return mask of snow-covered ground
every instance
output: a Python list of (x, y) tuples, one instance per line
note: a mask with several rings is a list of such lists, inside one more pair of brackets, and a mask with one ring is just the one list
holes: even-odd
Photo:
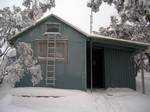
[(17, 88), (13, 89), (5, 90), (0, 90), (0, 112), (149, 112), (150, 110), (150, 105), (149, 107), (150, 101), (150, 96), (143, 95), (130, 89), (125, 88), (119, 89), (111, 89), (111, 88), (104, 91), (105, 90), (96, 90), (92, 93), (89, 91), (85, 92), (78, 90), (66, 90), (62, 89), (44, 88)]
[[(145, 71), (144, 73), (145, 85), (145, 89), (146, 95), (150, 95), (150, 73), (149, 73)], [(142, 91), (141, 77), (141, 73), (138, 73), (138, 74), (136, 78), (136, 87), (137, 91), (141, 93)]]
[[(13, 89), (9, 91), (7, 91), (8, 93), (8, 95), (7, 95), (0, 100), (0, 112), (96, 112), (95, 104), (92, 99), (91, 96), (86, 93), (81, 91), (57, 89), (41, 88), (18, 88), (17, 89)], [(28, 97), (29, 95), (33, 97)], [(23, 95), (23, 97), (19, 96), (22, 95)], [(37, 96), (39, 97), (34, 97)], [(45, 97), (40, 97), (43, 96)]]
[(95, 100), (97, 111), (98, 112), (150, 112), (150, 97), (145, 95), (140, 94), (130, 89), (125, 89), (127, 88), (121, 89), (117, 89), (117, 88), (115, 89), (109, 89), (103, 92), (101, 90), (95, 91), (92, 95), (92, 96)]
[(94, 90), (91, 94), (90, 90), (86, 92), (78, 90), (66, 90), (62, 89), (46, 88), (35, 87), (35, 88), (30, 87), (24, 88), (14, 88), (12, 89), (0, 88), (0, 112), (150, 112), (150, 74), (146, 72), (145, 73), (145, 77), (146, 95), (141, 94), (142, 91), (141, 86), (141, 77), (140, 72), (138, 75), (136, 79), (137, 83), (137, 92), (130, 89), (124, 88), (110, 88), (106, 90), (102, 90), (98, 89)]

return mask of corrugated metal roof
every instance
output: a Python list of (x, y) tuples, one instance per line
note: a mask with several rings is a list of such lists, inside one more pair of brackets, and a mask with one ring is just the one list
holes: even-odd
[(144, 47), (149, 47), (150, 45), (149, 43), (146, 43), (134, 41), (129, 40), (121, 39), (114, 38), (101, 35), (98, 35), (92, 34), (88, 36), (91, 37), (93, 39), (105, 40), (108, 41), (106, 40), (120, 42), (121, 43), (125, 43), (129, 44), (136, 45)]
[(50, 17), (52, 16), (56, 18), (66, 24), (74, 29), (84, 35), (88, 38), (91, 39), (95, 39), (107, 41), (108, 39), (108, 41), (117, 42), (131, 44), (143, 47), (149, 47), (150, 45), (149, 43), (138, 42), (129, 40), (118, 39), (105, 36), (92, 34), (88, 34), (83, 31), (79, 28), (66, 21), (59, 17), (53, 14), (51, 14), (46, 17), (40, 20), (31, 26), (23, 30), (19, 33), (15, 35), (15, 36), (10, 39), (10, 41), (14, 39), (15, 38), (16, 38), (23, 33), (31, 29), (35, 26), (45, 21)]

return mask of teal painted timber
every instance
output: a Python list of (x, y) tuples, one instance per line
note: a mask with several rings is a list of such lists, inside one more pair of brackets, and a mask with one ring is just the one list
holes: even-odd
[[(86, 79), (87, 75), (86, 70), (86, 53), (87, 45), (86, 47), (87, 37), (68, 25), (53, 16), (50, 16), (49, 18), (32, 27), (31, 29), (27, 30), (19, 35), (18, 35), (16, 43), (17, 42), (25, 42), (30, 43), (34, 51), (37, 49), (34, 47), (34, 43), (36, 39), (42, 39), (43, 35), (46, 31), (46, 23), (60, 23), (61, 27), (60, 31), (62, 36), (63, 37), (68, 40), (68, 58), (67, 63), (64, 63), (60, 62), (56, 64), (56, 88), (72, 89), (76, 89), (85, 90), (87, 85), (86, 84)], [(103, 47), (104, 49), (104, 56), (105, 76), (105, 82), (106, 88), (111, 87), (128, 87), (134, 89), (135, 89), (135, 78), (133, 72), (134, 68), (133, 67), (133, 59), (132, 54), (135, 50), (134, 48), (126, 46), (122, 46), (119, 44), (113, 44), (109, 42), (103, 42), (95, 40), (93, 40), (95, 43), (96, 47)], [(31, 79), (31, 75), (27, 72), (22, 79), (16, 85), (16, 86), (27, 87), (32, 86)], [(46, 65), (43, 63), (42, 65), (41, 63), (43, 80), (37, 85), (35, 86), (46, 87), (45, 80), (46, 69)]]
[(118, 87), (118, 88), (122, 87), (135, 89), (135, 78), (133, 70), (134, 70), (133, 65), (133, 61), (132, 52), (126, 51), (126, 50), (106, 48), (104, 49), (105, 65), (105, 82), (106, 88), (110, 87), (115, 88), (113, 87)]
[[(84, 35), (78, 32), (74, 29), (67, 25), (63, 23), (54, 17), (52, 15), (51, 17), (41, 23), (37, 25), (33, 28), (27, 31), (26, 31), (20, 35), (19, 36), (17, 40), (17, 42), (25, 42), (30, 43), (33, 49), (35, 50), (34, 45), (35, 40), (37, 39), (41, 39), (43, 35), (46, 31), (46, 23), (53, 22), (62, 24), (61, 25), (61, 33), (63, 38), (68, 39), (68, 62), (66, 63), (61, 63), (61, 62), (56, 64), (56, 88), (78, 89), (85, 90), (86, 88), (86, 39)], [(20, 82), (15, 85), (17, 86), (32, 86), (30, 74), (26, 74)], [(40, 86), (45, 87), (45, 68), (46, 70), (45, 64), (41, 64), (42, 70), (42, 72), (43, 80), (36, 86)]]

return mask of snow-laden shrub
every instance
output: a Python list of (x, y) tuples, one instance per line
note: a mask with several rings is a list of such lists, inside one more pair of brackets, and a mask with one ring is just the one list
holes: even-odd
[[(17, 44), (16, 50), (16, 54), (15, 54), (14, 49), (9, 46), (7, 46), (6, 50), (9, 47), (10, 50), (6, 51), (5, 49), (6, 53), (4, 53), (0, 68), (0, 85), (4, 87), (6, 86), (13, 87), (15, 86), (16, 82), (19, 82), (22, 77), (23, 77), (25, 73), (30, 73), (32, 76), (31, 82), (33, 83), (33, 86), (39, 83), (42, 79), (41, 70), (41, 66), (37, 63), (36, 59), (34, 59), (33, 55), (33, 51), (29, 44), (22, 42), (21, 42)], [(14, 54), (11, 54), (11, 52), (14, 53)], [(12, 51), (13, 49), (13, 52)], [(9, 55), (10, 54), (12, 55)]]

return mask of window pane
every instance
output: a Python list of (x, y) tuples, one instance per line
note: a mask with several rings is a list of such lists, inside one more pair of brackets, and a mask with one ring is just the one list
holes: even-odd
[(48, 48), (48, 52), (50, 53), (54, 53), (54, 48), (50, 47), (52, 48)]
[(47, 24), (47, 32), (59, 32), (59, 24)]
[(47, 52), (46, 42), (44, 41), (40, 41), (38, 47), (38, 56), (42, 57), (46, 57), (46, 50)]
[(48, 77), (52, 77), (56, 74), (53, 72), (48, 72), (47, 75)]
[(57, 43), (56, 53), (56, 57), (59, 58), (64, 58), (65, 53), (64, 49), (65, 51), (65, 44), (63, 43)]
[(54, 47), (54, 43), (50, 42), (52, 43), (49, 43), (49, 47)]
[(48, 71), (54, 71), (55, 70), (55, 66), (48, 66)]
[(51, 57), (49, 59), (55, 58), (53, 57), (56, 56), (56, 59), (59, 61), (63, 61), (67, 60), (67, 45), (66, 41), (62, 40), (58, 40), (56, 43), (56, 53), (55, 55), (54, 48), (54, 43), (49, 43), (49, 47), (47, 48), (47, 40), (39, 40), (37, 41), (38, 43), (37, 49), (38, 53), (37, 51), (38, 58), (43, 60), (44, 61), (45, 60), (46, 62), (47, 57), (46, 59), (47, 55), (47, 49), (49, 51), (48, 57)]

